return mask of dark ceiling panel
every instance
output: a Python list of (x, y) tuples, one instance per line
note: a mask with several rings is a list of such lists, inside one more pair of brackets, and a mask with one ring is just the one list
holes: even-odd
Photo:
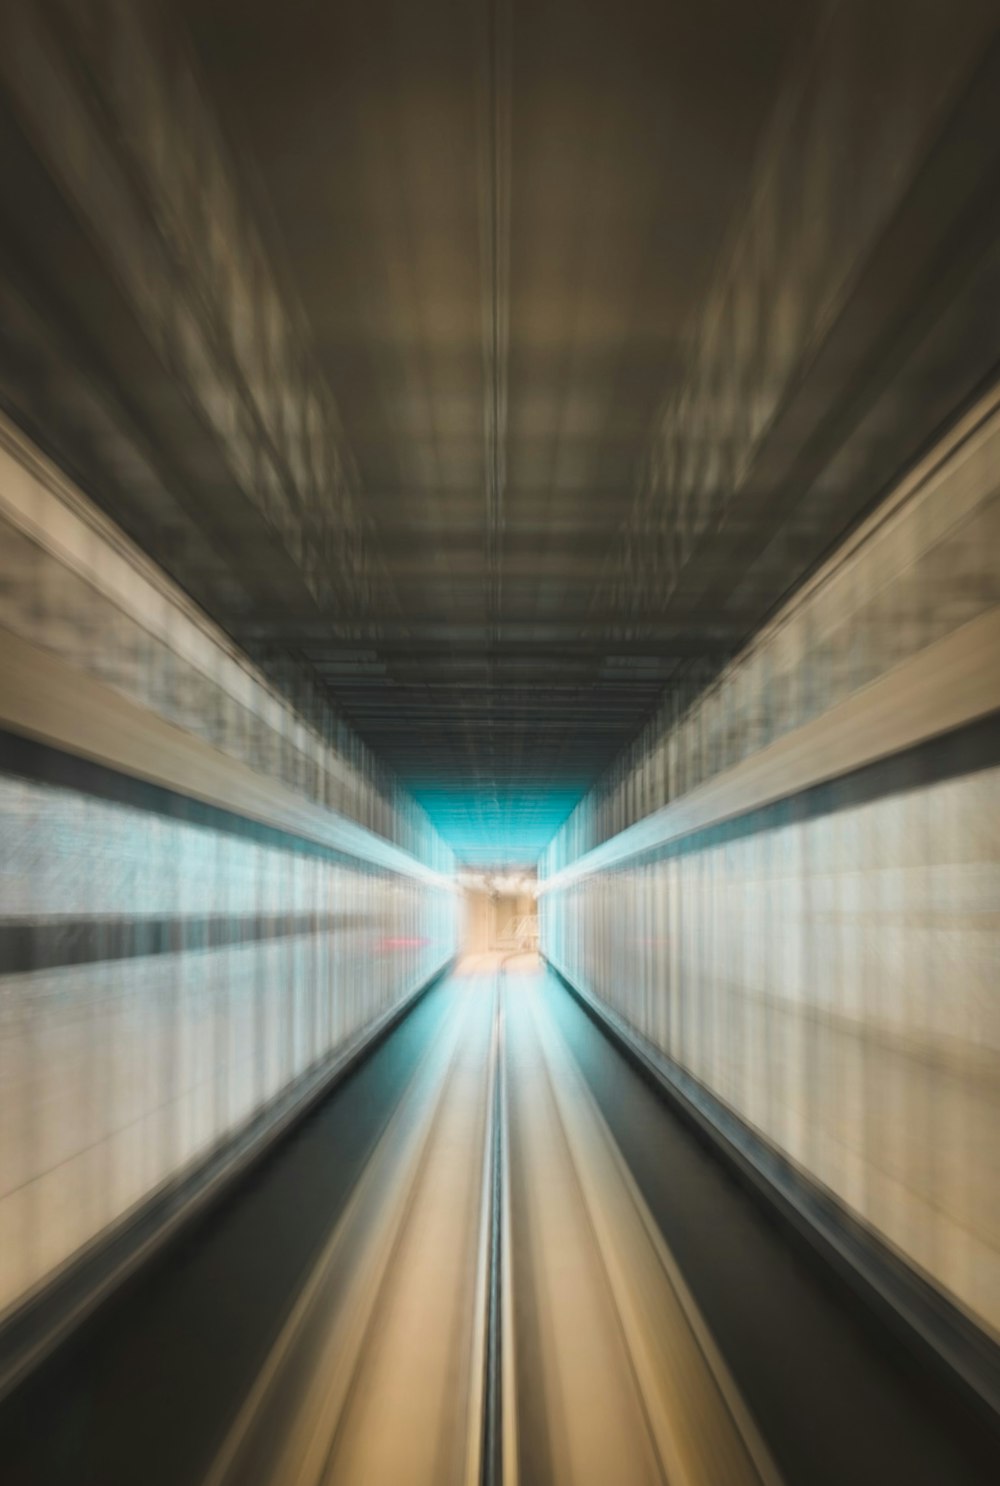
[[(316, 667), (350, 721), (415, 785), (440, 765), (421, 742), (430, 729), (454, 730), (455, 796), (486, 780), (510, 812), (529, 779), (585, 786), (644, 719), (679, 660), (720, 645), (685, 622), (672, 643), (638, 642), (657, 663), (613, 690), (603, 683), (607, 656), (630, 648), (592, 602), (635, 477), (636, 460), (655, 408), (682, 370), (684, 329), (727, 230), (744, 200), (753, 152), (804, 9), (795, 2), (747, 6), (717, 0), (696, 6), (539, 0), (506, 6), (439, 0), (417, 6), (389, 0), (355, 6), (191, 0), (186, 10), (212, 93), (259, 174), (279, 247), (293, 273), (375, 524), (399, 615), (360, 615), (359, 634), (378, 661), (359, 690), (357, 672), (334, 663), (321, 626), (275, 628)], [(510, 679), (534, 690), (531, 707), (512, 701)], [(455, 669), (456, 654), (476, 661), (467, 672)], [(511, 672), (511, 646), (523, 669)]]

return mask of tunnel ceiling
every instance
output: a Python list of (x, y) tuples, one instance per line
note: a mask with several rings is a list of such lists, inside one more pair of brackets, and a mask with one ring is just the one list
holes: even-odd
[(182, 0), (176, 5), (2, 1), (10, 45), (0, 49), (0, 401), (273, 675), (308, 676), (418, 795), (464, 854), (532, 859), (562, 817), (661, 700), (711, 674), (993, 370), (1000, 106), (995, 8), (981, 0), (940, 4), (602, 0), (383, 0), (353, 5), (297, 0)]
[(655, 408), (684, 369), (684, 330), (746, 189), (753, 152), (790, 42), (797, 5), (528, 3), (494, 10), (462, 0), (434, 4), (282, 5), (193, 0), (187, 14), (213, 97), (249, 154), (341, 419), (385, 571), (355, 640), (334, 637), (323, 622), (281, 614), (255, 636), (294, 645), (329, 683), (350, 721), (429, 803), (464, 853), (499, 827), (524, 839), (513, 855), (534, 854), (577, 795), (636, 729), (677, 669), (719, 642), (684, 615), (645, 635), (602, 589)]

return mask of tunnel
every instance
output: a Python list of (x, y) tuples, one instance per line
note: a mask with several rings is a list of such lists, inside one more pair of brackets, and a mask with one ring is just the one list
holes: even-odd
[(982, 1486), (1000, 1479), (1000, 13), (978, 0), (0, 0), (0, 1486)]

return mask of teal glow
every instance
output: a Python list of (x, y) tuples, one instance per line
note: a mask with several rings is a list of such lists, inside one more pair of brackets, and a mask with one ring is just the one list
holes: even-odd
[(534, 864), (582, 795), (582, 788), (559, 790), (533, 790), (516, 789), (480, 792), (435, 790), (415, 791), (416, 797), (430, 817), (434, 826), (462, 862), (474, 865)]

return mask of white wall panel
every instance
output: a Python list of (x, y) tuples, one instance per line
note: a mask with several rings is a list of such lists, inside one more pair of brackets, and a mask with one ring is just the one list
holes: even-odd
[[(642, 1039), (693, 1078), (988, 1329), (1000, 1330), (1000, 726), (996, 711), (976, 722), (871, 765), (740, 815), (738, 811), (630, 857), (625, 847), (589, 868), (586, 856), (608, 833), (608, 820), (629, 826), (631, 760), (623, 759), (569, 820), (543, 858), (542, 944), (557, 967), (620, 1015)], [(1000, 420), (993, 402), (975, 411), (704, 694), (666, 708), (637, 751), (666, 753), (659, 798), (644, 793), (647, 810), (678, 797), (892, 674), (891, 668), (1000, 606)], [(652, 916), (635, 918), (635, 882), (651, 883)]]
[[(456, 945), (456, 903), (447, 877), (453, 858), (418, 808), (341, 725), (327, 730), (344, 745), (340, 751), (304, 723), (243, 655), (22, 439), (2, 424), (0, 446), (0, 648), (25, 639), (78, 674), (101, 678), (161, 726), (165, 718), (234, 762), (254, 760), (263, 788), (296, 783), (305, 810), (324, 818), (331, 799), (356, 820), (374, 819), (399, 848), (389, 872), (378, 840), (341, 832), (354, 855), (335, 854), (322, 837), (297, 837), (164, 790), (0, 733), (0, 1174), (0, 1316), (156, 1191), (182, 1177), (448, 963)], [(65, 716), (72, 734), (74, 700), (67, 696)]]

